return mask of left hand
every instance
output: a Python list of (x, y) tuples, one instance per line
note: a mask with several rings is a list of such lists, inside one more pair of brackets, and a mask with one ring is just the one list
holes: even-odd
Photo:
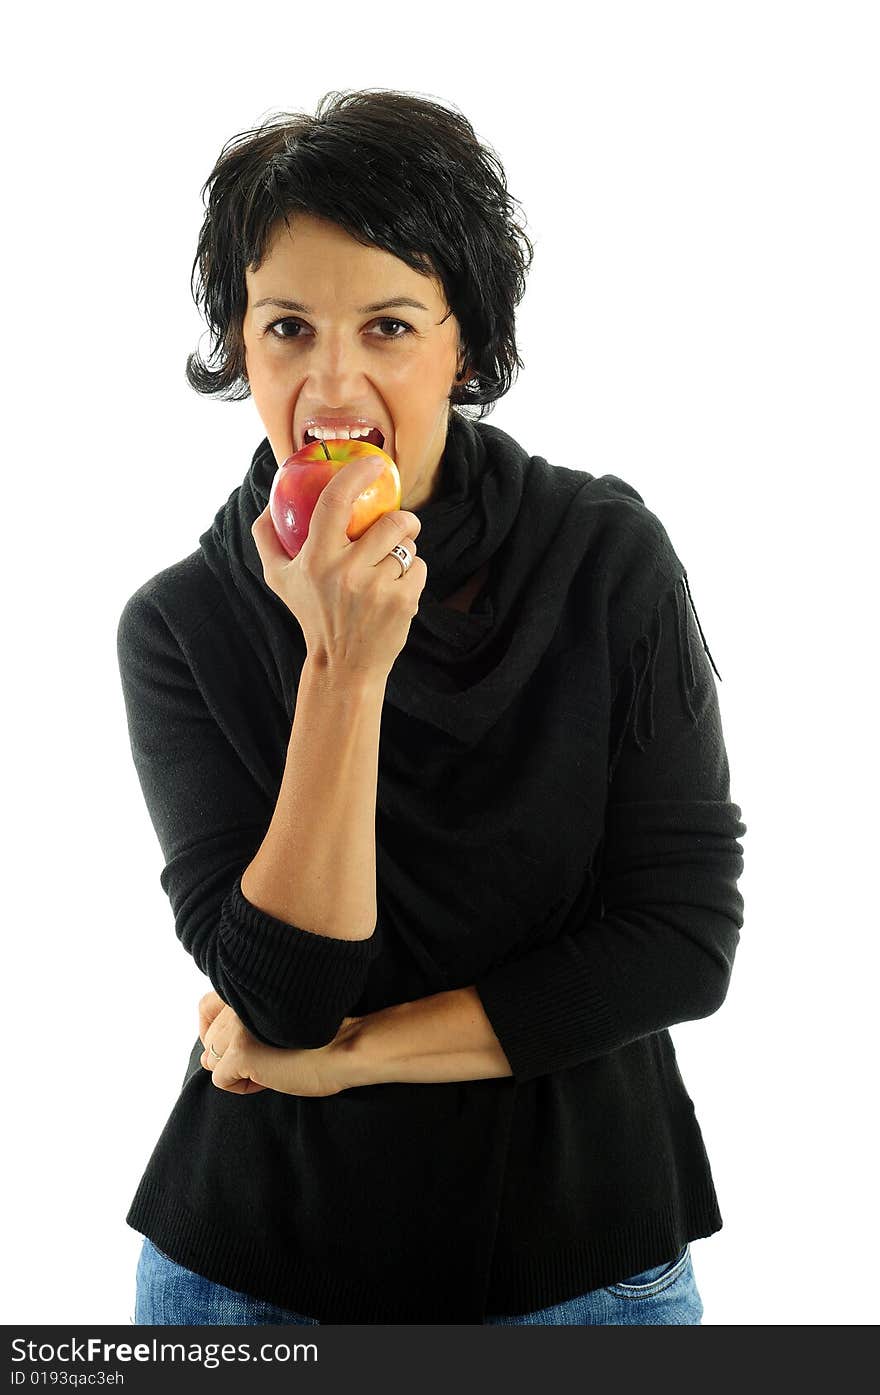
[[(323, 1097), (335, 1094), (348, 1087), (340, 1072), (340, 1060), (335, 1048), (350, 1037), (353, 1026), (363, 1019), (351, 1017), (344, 1018), (335, 1038), (323, 1047), (311, 1049), (288, 1049), (272, 1047), (261, 1042), (249, 1032), (235, 1012), (213, 989), (199, 1000), (199, 1037), (205, 1047), (200, 1060), (201, 1065), (212, 1073), (213, 1083), (219, 1088), (238, 1094), (251, 1094), (266, 1088), (305, 1097)], [(208, 1048), (209, 1043), (221, 1054), (219, 1060)]]

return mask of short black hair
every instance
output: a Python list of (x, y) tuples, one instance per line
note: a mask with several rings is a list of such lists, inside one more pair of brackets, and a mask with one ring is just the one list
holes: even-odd
[(471, 124), (456, 107), (403, 91), (376, 88), (325, 93), (314, 114), (281, 112), (226, 142), (200, 193), (206, 209), (191, 274), (192, 297), (202, 309), (214, 343), (206, 365), (197, 351), (187, 357), (186, 378), (195, 391), (237, 401), (251, 396), (245, 370), (243, 326), (247, 303), (245, 268), (258, 269), (276, 227), (298, 211), (331, 220), (363, 244), (385, 249), (415, 270), (437, 278), (461, 329), (458, 370), (469, 364), (472, 376), (452, 388), (449, 406), (477, 407), (480, 419), (509, 390), (521, 361), (515, 340), (515, 311), (523, 296), (534, 247), (513, 212), (520, 205), (508, 192), (505, 173), (495, 150), (479, 142)]

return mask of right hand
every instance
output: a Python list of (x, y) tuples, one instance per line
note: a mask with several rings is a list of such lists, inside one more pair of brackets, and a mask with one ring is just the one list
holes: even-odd
[[(427, 578), (427, 565), (416, 555), (415, 539), (422, 525), (415, 513), (397, 509), (376, 520), (355, 542), (346, 533), (355, 499), (377, 476), (376, 459), (347, 462), (330, 480), (318, 496), (306, 541), (297, 556), (291, 559), (276, 534), (268, 504), (252, 525), (252, 532), (263, 567), (265, 583), (281, 599), (300, 624), (306, 641), (307, 656), (343, 671), (387, 677), (405, 642)], [(407, 573), (401, 574), (399, 561), (388, 553), (399, 542), (414, 556)]]

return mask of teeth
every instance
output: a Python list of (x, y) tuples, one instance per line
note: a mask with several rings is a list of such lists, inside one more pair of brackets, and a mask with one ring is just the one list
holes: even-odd
[(371, 428), (354, 428), (350, 429), (342, 428), (307, 428), (305, 438), (311, 437), (317, 439), (329, 440), (338, 439), (356, 439), (367, 436)]

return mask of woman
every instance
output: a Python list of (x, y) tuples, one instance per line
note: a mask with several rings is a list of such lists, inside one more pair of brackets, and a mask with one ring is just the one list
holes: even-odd
[[(533, 249), (514, 219), (501, 167), (457, 111), (401, 92), (367, 91), (325, 97), (316, 117), (283, 115), (225, 147), (214, 170), (197, 259), (218, 369), (190, 358), (187, 378), (199, 392), (253, 397), (266, 432), (248, 471), (189, 556), (146, 581), (126, 603), (119, 622), (119, 658), (133, 758), (166, 864), (161, 875), (181, 942), (210, 981), (183, 1084), (126, 1217), (142, 1233), (136, 1323), (465, 1322), (503, 1324), (700, 1323), (689, 1243), (722, 1227), (709, 1164), (667, 1028), (712, 1013), (724, 1001), (742, 920), (740, 810), (732, 801), (717, 694), (681, 564), (661, 523), (622, 479), (551, 464), (460, 407), (490, 408), (508, 389), (518, 363), (513, 321)], [(377, 472), (367, 461), (347, 464), (321, 492), (303, 550), (292, 560), (277, 540), (267, 506), (273, 475), (312, 427), (337, 435), (356, 425), (375, 430), (400, 471), (403, 503), (352, 543), (345, 534), (353, 503)]]

